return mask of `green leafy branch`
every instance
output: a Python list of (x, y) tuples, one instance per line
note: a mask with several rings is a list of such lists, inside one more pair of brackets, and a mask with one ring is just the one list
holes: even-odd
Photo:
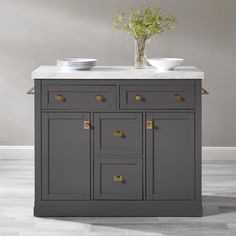
[(118, 29), (127, 31), (129, 35), (133, 36), (136, 40), (142, 40), (146, 41), (147, 40), (153, 35), (158, 34), (162, 34), (167, 30), (173, 29), (175, 28), (174, 23), (177, 23), (178, 18), (174, 16), (166, 17), (162, 16), (161, 12), (161, 8), (158, 6), (154, 9), (150, 7), (148, 7), (144, 9), (136, 9), (131, 12), (130, 16), (127, 16), (126, 13), (120, 13), (115, 17), (113, 21), (114, 25), (115, 28)]

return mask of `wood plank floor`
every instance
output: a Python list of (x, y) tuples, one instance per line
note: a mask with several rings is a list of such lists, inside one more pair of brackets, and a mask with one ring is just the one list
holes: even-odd
[(33, 189), (34, 182), (33, 181), (34, 172), (33, 167), (33, 153), (21, 151), (17, 152), (7, 153), (0, 154), (0, 236), (84, 236), (107, 236), (113, 235), (117, 236), (126, 235), (134, 235), (141, 236), (152, 235), (159, 236), (163, 235), (190, 236), (196, 235), (211, 236), (236, 236), (236, 161), (203, 161), (203, 181), (204, 217), (198, 218), (187, 217), (183, 218), (153, 217), (143, 218), (117, 218), (113, 217), (109, 218), (84, 218), (80, 217), (74, 218), (39, 218), (33, 217), (33, 198), (34, 194)]

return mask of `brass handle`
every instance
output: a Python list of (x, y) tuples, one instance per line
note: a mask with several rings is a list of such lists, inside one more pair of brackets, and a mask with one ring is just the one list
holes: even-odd
[(116, 137), (123, 137), (123, 132), (119, 130), (115, 130), (114, 132), (113, 130), (113, 135)]
[(147, 129), (152, 129), (153, 127), (153, 121), (147, 121), (146, 126)]
[(141, 95), (135, 95), (134, 98), (135, 101), (143, 101), (144, 99), (145, 98)]
[(60, 101), (64, 101), (65, 99), (64, 94), (60, 93), (62, 94), (56, 94), (54, 97), (55, 100)]
[(84, 121), (84, 129), (90, 129), (90, 121)]
[(175, 101), (183, 101), (184, 99), (184, 97), (183, 96), (179, 94), (174, 94), (176, 95), (173, 95), (172, 99)]
[(124, 182), (124, 180), (123, 176), (113, 176), (113, 181), (115, 182), (119, 182), (120, 183)]
[(96, 95), (95, 98), (95, 100), (100, 102), (105, 101), (105, 97), (101, 95)]
[(207, 89), (202, 88), (202, 95), (209, 95), (209, 91), (205, 90)]
[(26, 94), (29, 95), (34, 95), (35, 93), (35, 88), (33, 87), (29, 90), (28, 90)]

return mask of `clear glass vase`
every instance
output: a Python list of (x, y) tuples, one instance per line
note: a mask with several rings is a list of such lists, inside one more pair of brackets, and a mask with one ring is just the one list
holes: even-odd
[(147, 60), (146, 53), (145, 55), (146, 47), (146, 42), (148, 42), (144, 39), (139, 39), (141, 40), (135, 40), (135, 68), (139, 69), (143, 69), (146, 68)]

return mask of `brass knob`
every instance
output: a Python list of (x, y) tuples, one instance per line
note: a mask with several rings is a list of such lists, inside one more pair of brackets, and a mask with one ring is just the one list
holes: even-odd
[(114, 132), (113, 130), (113, 136), (118, 137), (123, 137), (123, 132), (119, 130), (115, 130)]
[(56, 94), (54, 97), (55, 100), (60, 101), (64, 101), (65, 99), (64, 94), (62, 93), (60, 94)]
[(135, 101), (143, 101), (144, 97), (141, 95), (135, 95), (134, 98)]
[(95, 98), (95, 100), (100, 102), (105, 101), (105, 97), (101, 95), (96, 95)]
[(114, 182), (123, 183), (124, 181), (124, 180), (123, 176), (113, 176), (113, 180)]
[(84, 121), (84, 129), (90, 129), (90, 121)]
[(175, 101), (183, 101), (184, 99), (184, 97), (183, 96), (179, 94), (174, 94), (176, 95), (173, 95), (172, 99)]

